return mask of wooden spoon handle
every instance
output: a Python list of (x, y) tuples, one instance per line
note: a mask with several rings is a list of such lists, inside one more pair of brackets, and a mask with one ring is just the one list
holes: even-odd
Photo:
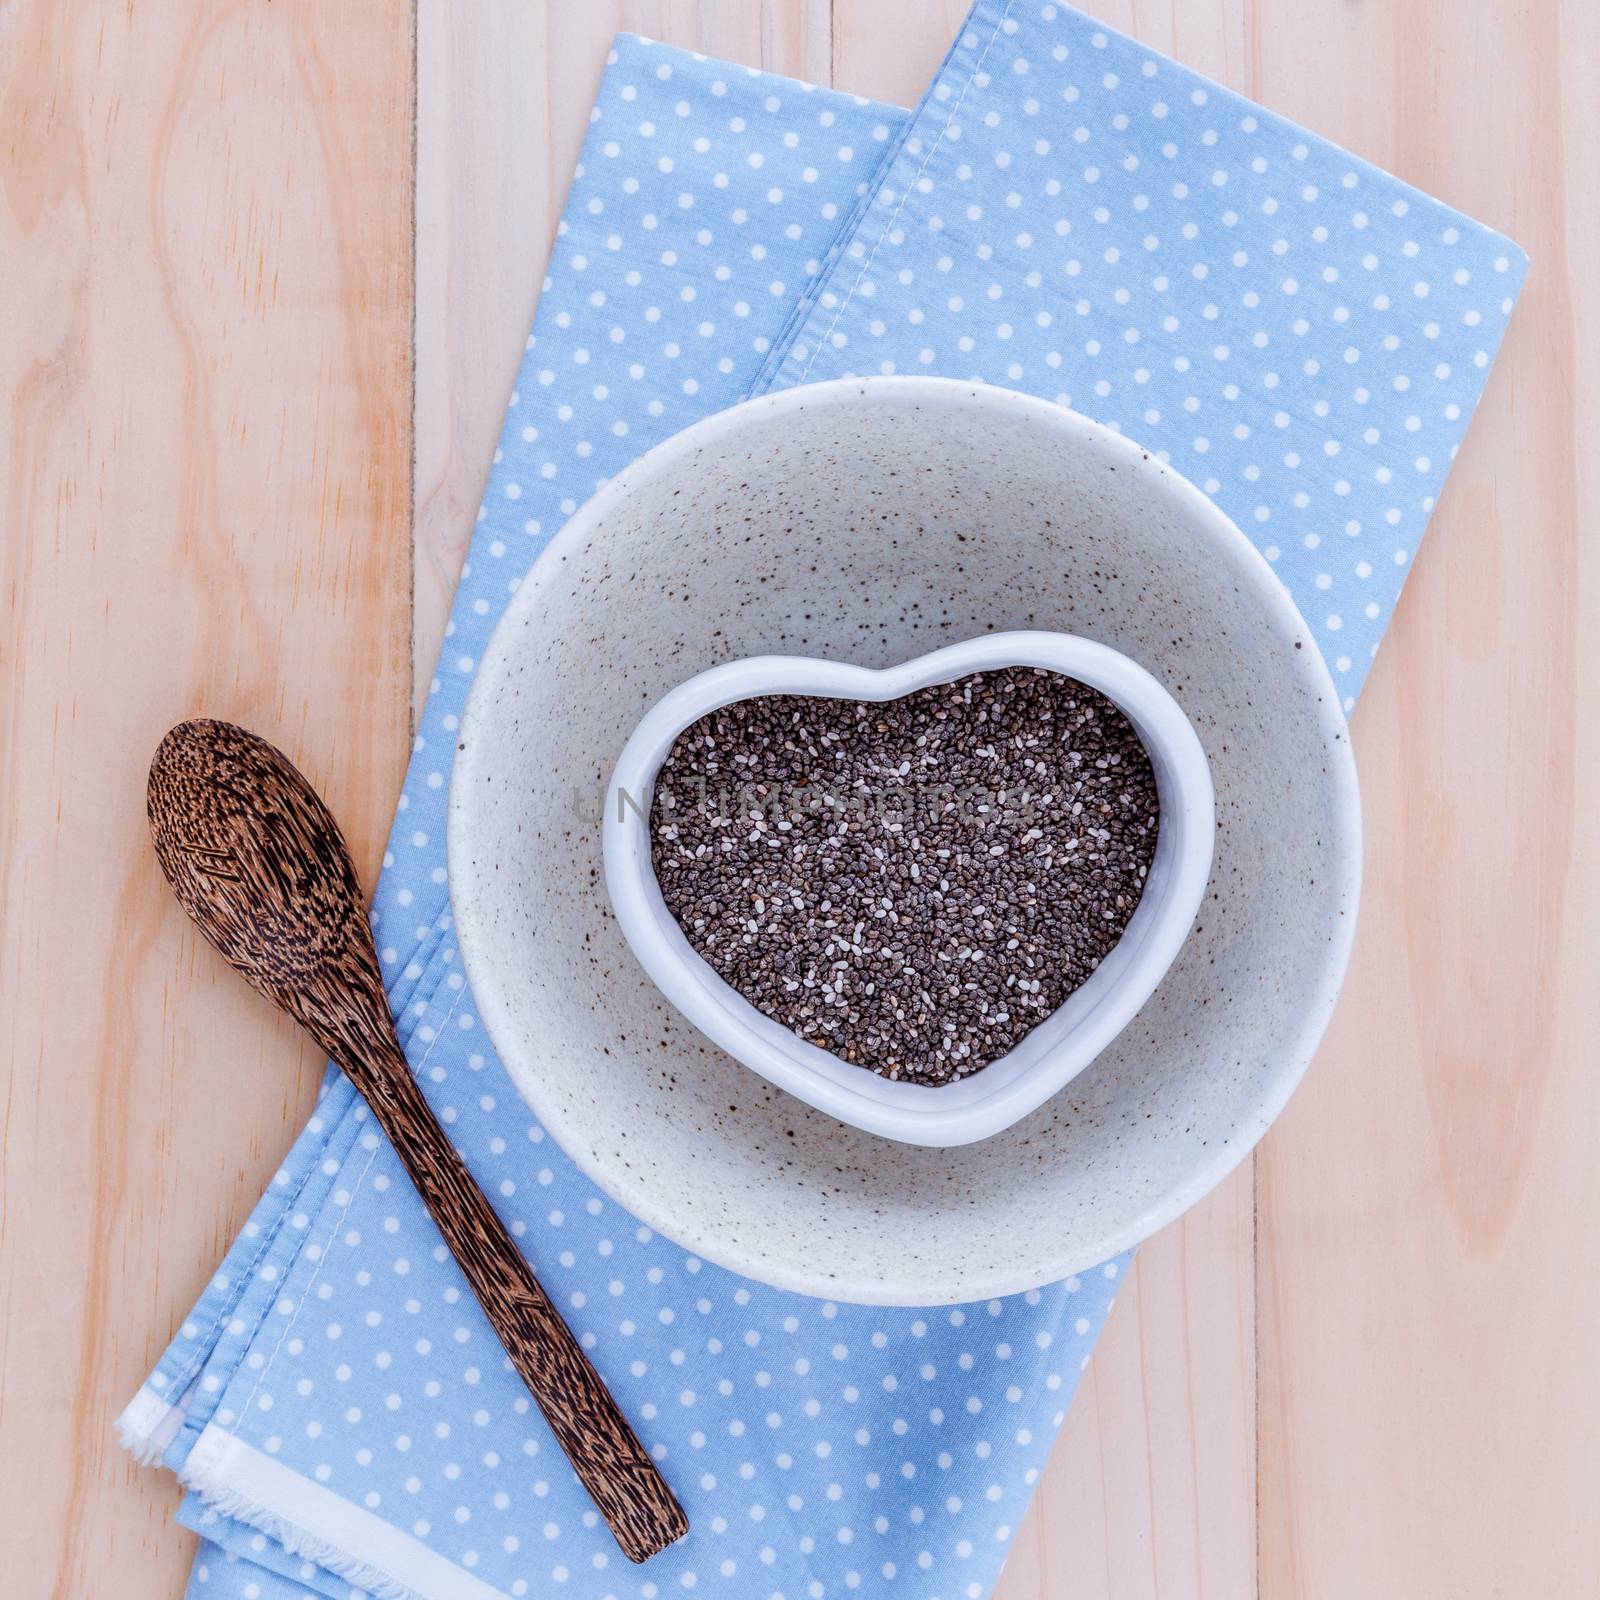
[(538, 1404), (567, 1457), (630, 1561), (641, 1562), (682, 1537), (689, 1527), (685, 1513), (435, 1117), (391, 1034), (387, 1040), (362, 1038), (359, 1048), (333, 1052), (357, 1087), (399, 1155), (519, 1374)]
[(161, 868), (188, 914), (240, 975), (306, 1027), (361, 1093), (394, 1146), (511, 1359), (625, 1554), (637, 1563), (660, 1551), (686, 1533), (688, 1519), (430, 1110), (395, 1035), (357, 873), (336, 821), (316, 791), (283, 753), (257, 736), (229, 724), (203, 720), (181, 724), (166, 735), (152, 762), (146, 797), (152, 834)]

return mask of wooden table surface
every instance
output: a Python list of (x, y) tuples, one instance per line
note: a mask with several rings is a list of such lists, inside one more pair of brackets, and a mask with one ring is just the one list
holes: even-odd
[[(350, 0), (14, 0), (0, 8), (0, 874), (3, 1208), (0, 1212), (0, 1585), (10, 1597), (178, 1596), (192, 1543), (171, 1521), (175, 1483), (120, 1453), (112, 1425), (309, 1110), (320, 1060), (201, 946), (161, 887), (144, 835), (142, 774), (163, 729), (201, 710), (271, 731), (325, 788), (372, 873), (608, 36), (618, 27), (907, 104), (960, 22), (960, 0)], [(1600, 1123), (1600, 453), (1593, 448), (1600, 321), (1600, 5), (1570, 0), (1094, 0), (1088, 9), (1514, 235), (1534, 256), (1526, 294), (1355, 720), (1369, 846), (1361, 931), (1340, 1015), (1306, 1084), (1250, 1165), (1140, 1253), (1001, 1584), (1001, 1600), (1563, 1597), (1600, 1593), (1600, 1274), (1595, 1265)]]

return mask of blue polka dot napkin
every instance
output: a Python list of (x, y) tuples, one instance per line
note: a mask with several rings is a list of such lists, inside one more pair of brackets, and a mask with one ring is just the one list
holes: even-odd
[(330, 1071), (316, 1114), (121, 1424), (129, 1447), (172, 1468), (188, 1488), (180, 1518), (203, 1535), (190, 1592), (216, 1600), (369, 1594), (439, 1600), (566, 1594), (577, 1600), (653, 1600), (693, 1589), (743, 1600), (818, 1600), (851, 1592), (975, 1600), (991, 1588), (1127, 1262), (1012, 1299), (926, 1312), (853, 1307), (782, 1294), (702, 1263), (624, 1214), (569, 1164), (520, 1102), (485, 1038), (457, 963), (444, 861), (444, 807), (455, 728), (479, 654), (517, 581), (564, 518), (634, 455), (699, 417), (768, 388), (854, 373), (929, 372), (988, 380), (1059, 399), (1135, 435), (1203, 484), (1277, 564), (1353, 698), (1480, 390), (1526, 266), (1518, 248), (1400, 183), (1064, 7), (980, 0), (920, 108), (911, 113), (620, 37), (599, 94), (415, 749), (373, 914), (406, 1053), (433, 1105), (682, 1498), (693, 1525), (687, 1540), (639, 1569), (624, 1560), (561, 1457), (389, 1149), (342, 1077)]
[(924, 103), (909, 121), (781, 346), (768, 351), (760, 386), (786, 386), (841, 375), (930, 372), (981, 379), (1058, 400), (1136, 438), (1214, 496), (1275, 567), (1319, 640), (1350, 710), (1480, 393), (1528, 264), (1519, 247), (1355, 157), (1062, 5), (979, 0)]

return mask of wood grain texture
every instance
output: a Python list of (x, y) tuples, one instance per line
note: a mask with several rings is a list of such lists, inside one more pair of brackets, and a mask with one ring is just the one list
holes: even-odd
[(321, 1056), (225, 970), (171, 901), (148, 845), (141, 798), (150, 754), (167, 725), (202, 709), (273, 727), (299, 751), (346, 821), (364, 869), (376, 867), (406, 753), (409, 682), (411, 19), (385, 2), (172, 5), (16, 0), (0, 9), (0, 480), (0, 874), (0, 1068), (4, 1073), (0, 1294), (4, 1318), (0, 1424), (0, 1587), (19, 1600), (180, 1594), (193, 1540), (170, 1520), (178, 1494), (170, 1476), (136, 1468), (117, 1443), (112, 1421), (186, 1311), (310, 1109)]
[[(1589, 1353), (1600, 1293), (1589, 1258), (1600, 1183), (1586, 1144), (1600, 1111), (1600, 859), (1591, 804), (1600, 776), (1595, 548), (1600, 472), (1588, 439), (1600, 315), (1577, 290), (1596, 277), (1600, 14), (1587, 0), (1091, 0), (1086, 8), (1514, 233), (1535, 257), (1511, 334), (1355, 720), (1369, 842), (1366, 900), (1351, 983), (1327, 1048), (1255, 1164), (1145, 1249), (1112, 1317), (1002, 1582), (1001, 1600), (1573, 1596), (1600, 1590), (1600, 1381)], [(4, 1570), (44, 1574), (23, 1594), (176, 1596), (187, 1540), (169, 1526), (170, 1481), (126, 1466), (107, 1437), (108, 1419), (224, 1245), (309, 1097), (314, 1055), (234, 990), (130, 867), (141, 763), (164, 725), (200, 708), (284, 729), (372, 862), (403, 763), (406, 555), (393, 459), (353, 440), (366, 407), (404, 395), (407, 303), (390, 295), (391, 227), (409, 216), (408, 19), (376, 8), (173, 4), (161, 13), (16, 0), (0, 13), (0, 280), (5, 410), (0, 844), (7, 896), (0, 1006), (7, 1065), (0, 1494), (39, 1508)], [(965, 9), (958, 0), (417, 1), (416, 666), (423, 691), (606, 44), (617, 26), (904, 103), (920, 90)], [(334, 243), (353, 228), (378, 276), (359, 295)], [(329, 97), (313, 105), (298, 65), (307, 38)], [(111, 912), (51, 909), (63, 887)]]
[(456, 582), (533, 313), (542, 276), (611, 39), (622, 28), (794, 76), (827, 82), (831, 69), (828, 0), (600, 0), (580, 5), (493, 0), (465, 8), (448, 0), (417, 0), (416, 590), (415, 637), (416, 704), (425, 698)]
[(156, 858), (179, 903), (236, 973), (304, 1028), (360, 1094), (407, 1172), (514, 1367), (627, 1558), (640, 1563), (682, 1538), (689, 1528), (682, 1508), (436, 1117), (411, 1072), (391, 1015), (363, 886), (336, 818), (304, 775), (269, 740), (227, 721), (192, 718), (165, 734), (150, 765), (146, 807)]
[[(1600, 776), (1599, 473), (1592, 444), (1600, 334), (1592, 288), (1599, 268), (1600, 14), (1582, 0), (1510, 10), (1489, 0), (1394, 2), (1354, 19), (1329, 7), (1304, 35), (1264, 38), (1260, 58), (1269, 95), (1302, 94), (1302, 114), (1367, 155), (1518, 238), (1534, 263), (1507, 341), (1353, 724), (1364, 780), (1368, 862), (1355, 969), (1323, 1056), (1260, 1155), (1261, 1591), (1275, 1600), (1332, 1600), (1352, 1594), (1570, 1596), (1600, 1593), (1600, 1370), (1592, 1358), (1600, 1295), (1591, 1242), (1600, 1184), (1591, 1144), (1600, 1119), (1600, 864), (1595, 797)], [(1334, 86), (1366, 72), (1384, 89), (1378, 104), (1347, 104)]]

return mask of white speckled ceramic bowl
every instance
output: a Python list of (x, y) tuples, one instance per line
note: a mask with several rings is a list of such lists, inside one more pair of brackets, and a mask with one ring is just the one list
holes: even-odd
[[(1214, 832), (1213, 795), (1203, 747), (1182, 710), (1156, 679), (1135, 661), (1103, 644), (1062, 633), (1033, 630), (984, 634), (882, 669), (799, 656), (752, 656), (711, 668), (670, 690), (643, 718), (623, 749), (606, 795), (602, 838), (605, 876), (611, 903), (632, 952), (668, 999), (709, 1038), (770, 1081), (818, 1109), (866, 1131), (912, 1143), (948, 1148), (988, 1137), (1030, 1113), (1085, 1068), (1148, 999), (1181, 947), (1210, 878)], [(755, 696), (795, 694), (878, 702), (1003, 666), (1038, 666), (1086, 683), (1108, 697), (1131, 720), (1150, 758), (1160, 803), (1160, 835), (1138, 906), (1118, 942), (1086, 981), (1012, 1049), (970, 1077), (939, 1087), (889, 1080), (842, 1060), (760, 1012), (698, 955), (664, 901), (653, 871), (648, 817), (658, 770), (683, 729), (713, 710)]]
[[(997, 1296), (1070, 1275), (1136, 1242), (1195, 1202), (1243, 1158), (1287, 1101), (1330, 1017), (1353, 935), (1359, 879), (1359, 805), (1347, 731), (1318, 649), (1268, 566), (1208, 498), (1127, 440), (1059, 407), (1006, 391), (940, 380), (885, 378), (790, 390), (716, 415), (653, 450), (602, 489), (562, 530), (522, 584), (480, 664), (452, 780), (448, 857), (462, 952), (480, 1013), (508, 1070), (548, 1130), (596, 1182), (645, 1221), (711, 1260), (788, 1289), (858, 1301), (933, 1304)], [(601, 884), (603, 788), (634, 725), (671, 687), (720, 662), (765, 653), (812, 655), (880, 668), (989, 630), (1051, 629), (1098, 640), (1140, 662), (1171, 691), (1204, 743), (1216, 797), (1216, 846), (1211, 881), (1194, 928), (1154, 995), (1094, 1063), (1038, 1109), (993, 1137), (952, 1150), (894, 1143), (839, 1122), (754, 1075), (683, 1020), (631, 957)]]

